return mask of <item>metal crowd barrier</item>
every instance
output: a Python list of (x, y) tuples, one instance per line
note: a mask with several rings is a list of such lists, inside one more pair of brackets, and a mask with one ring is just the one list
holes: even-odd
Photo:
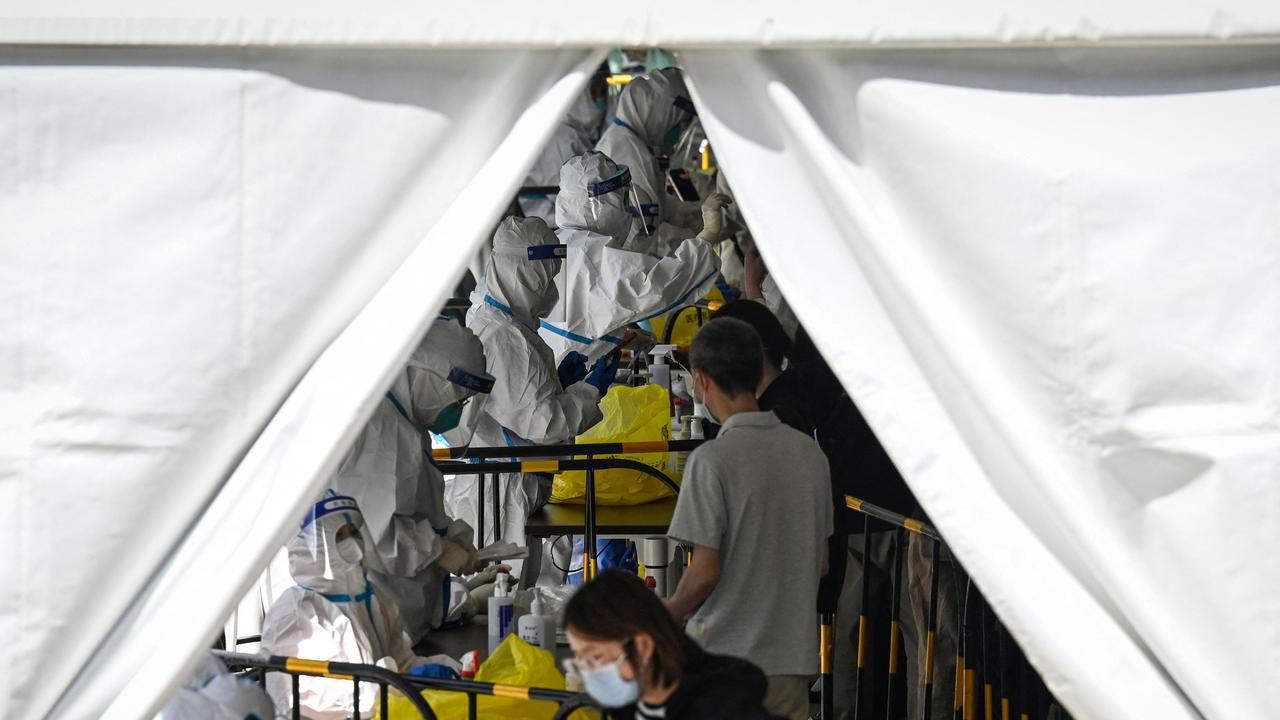
[[(950, 710), (951, 720), (1043, 720), (1048, 715), (1051, 696), (1043, 682), (969, 580), (962, 602), (956, 604), (957, 646), (954, 705)], [(923, 694), (922, 717), (926, 720), (944, 717), (942, 709), (933, 707), (939, 608), (940, 558), (943, 541), (935, 527), (851, 496), (845, 496), (846, 507), (863, 514), (862, 604), (859, 619), (856, 657), (854, 718), (860, 720), (873, 717), (867, 685), (873, 668), (869, 642), (872, 619), (869, 614), (869, 574), (870, 540), (874, 521), (896, 528), (891, 601), (889, 611), (889, 650), (885, 707), (885, 720), (903, 717), (907, 709), (894, 707), (897, 695), (908, 691), (901, 662), (903, 658), (902, 625), (903, 566), (908, 531), (932, 541), (930, 582), (922, 686)], [(836, 614), (827, 612), (821, 619), (822, 719), (833, 720), (834, 649), (832, 643)]]
[(424, 678), (399, 674), (376, 665), (312, 660), (279, 656), (257, 655), (219, 651), (214, 652), (231, 670), (256, 669), (259, 682), (265, 686), (266, 672), (288, 673), (292, 678), (292, 719), (299, 720), (301, 716), (299, 678), (304, 675), (329, 678), (338, 681), (351, 681), (353, 688), (353, 706), (356, 716), (360, 717), (360, 686), (362, 682), (378, 684), (380, 719), (389, 718), (389, 687), (393, 687), (405, 696), (424, 719), (435, 720), (437, 716), (421, 694), (422, 690), (439, 690), (465, 693), (468, 697), (469, 719), (477, 720), (477, 696), (485, 695), (532, 701), (550, 701), (559, 706), (552, 720), (563, 720), (576, 710), (595, 706), (588, 696), (565, 691), (463, 680)]
[[(597, 455), (662, 453), (692, 451), (705, 440), (678, 440), (568, 444), (538, 446), (441, 448), (432, 450), (432, 458), (445, 475), (479, 475), (479, 492), (477, 506), (477, 547), (483, 547), (485, 520), (485, 485), (490, 472), (494, 475), (493, 505), (495, 540), (501, 540), (501, 505), (499, 473), (553, 473), (578, 470), (586, 471), (586, 490), (584, 504), (584, 579), (589, 580), (596, 575), (596, 527), (595, 472), (607, 469), (630, 469), (646, 474), (658, 480), (678, 496), (679, 486), (661, 471), (638, 461), (613, 458), (596, 458)], [(586, 456), (586, 459), (558, 459), (565, 456)]]

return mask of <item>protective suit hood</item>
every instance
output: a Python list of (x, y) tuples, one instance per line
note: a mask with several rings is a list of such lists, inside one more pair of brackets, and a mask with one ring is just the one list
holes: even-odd
[(409, 394), (413, 418), (422, 425), (430, 426), (442, 410), (477, 393), (490, 393), (495, 379), (486, 371), (486, 360), (481, 342), (471, 331), (455, 320), (441, 315), (432, 323), (423, 341), (406, 362), (410, 389)]
[(326, 595), (355, 597), (364, 594), (369, 588), (362, 561), (364, 550), (360, 532), (353, 536), (361, 550), (354, 558), (346, 549), (350, 547), (348, 540), (340, 549), (337, 534), (344, 525), (351, 525), (358, 531), (363, 531), (364, 522), (356, 501), (351, 497), (339, 495), (330, 490), (322, 500), (314, 505), (297, 532), (286, 544), (291, 575), (299, 586)]
[(560, 190), (556, 203), (556, 220), (559, 227), (587, 230), (610, 237), (612, 247), (622, 247), (630, 231), (634, 209), (630, 200), (631, 178), (629, 168), (616, 163), (606, 155), (597, 151), (592, 151), (572, 158), (563, 165), (560, 172)]
[(626, 87), (619, 99), (615, 123), (623, 125), (636, 134), (655, 154), (659, 151), (668, 132), (693, 116), (693, 107), (678, 71), (670, 69), (655, 72), (649, 76), (641, 76), (633, 79)]
[(542, 318), (556, 305), (559, 296), (553, 280), (560, 269), (563, 249), (555, 235), (541, 219), (508, 217), (499, 224), (493, 239), (493, 251), (487, 263), (483, 279), (472, 296), (473, 308), (480, 304), (487, 304), (511, 316), (526, 327), (536, 331)]
[(604, 109), (595, 102), (590, 93), (590, 89), (585, 89), (577, 95), (566, 116), (564, 122), (585, 135), (589, 136), (597, 133), (603, 118)]

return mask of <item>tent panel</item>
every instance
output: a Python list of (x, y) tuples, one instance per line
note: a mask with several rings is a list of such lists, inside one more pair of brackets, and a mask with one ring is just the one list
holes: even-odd
[(1267, 598), (1280, 581), (1280, 567), (1238, 554), (1241, 548), (1270, 546), (1280, 535), (1280, 497), (1265, 468), (1277, 466), (1277, 371), (1272, 360), (1280, 333), (1280, 253), (1274, 240), (1280, 147), (1272, 130), (1280, 120), (1280, 54), (1257, 51), (1068, 51), (683, 53), (710, 137), (779, 285), (884, 442), (924, 506), (1049, 684), (1077, 717), (1262, 718), (1268, 711), (1264, 689), (1277, 683), (1274, 651), (1280, 616)]
[[(7, 715), (43, 717), (62, 696), (56, 717), (146, 716), (213, 632), (334, 466), (393, 369), (413, 345), (599, 56), (582, 52), (283, 51), (67, 49), (7, 49), (0, 84), (4, 107), (0, 144), (15, 161), (0, 168), (4, 238), (0, 391), (13, 438), (0, 454), (1, 491), (21, 537), (5, 568), (22, 592), (5, 598), (0, 620), (12, 645), (3, 669)], [(295, 445), (269, 462), (245, 465), (280, 443), (282, 425)], [(242, 480), (223, 488), (238, 466)]]

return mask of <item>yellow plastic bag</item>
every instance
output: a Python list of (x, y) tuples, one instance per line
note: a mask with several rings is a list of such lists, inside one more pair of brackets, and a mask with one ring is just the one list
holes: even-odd
[[(637, 387), (613, 386), (600, 402), (604, 420), (576, 438), (577, 443), (603, 442), (666, 441), (670, 435), (669, 397), (665, 388), (653, 384)], [(596, 504), (609, 506), (636, 505), (673, 497), (673, 493), (657, 479), (640, 471), (625, 469), (609, 469), (595, 472)], [(551, 503), (580, 504), (585, 503), (586, 471), (570, 471), (555, 475)], [(650, 465), (679, 484), (680, 474), (668, 470), (668, 454), (664, 453), (603, 455), (597, 458), (622, 458)]]
[[(684, 351), (688, 351), (694, 334), (710, 319), (711, 312), (706, 309), (690, 309), (686, 308), (679, 315), (670, 335), (670, 343), (676, 345)], [(666, 324), (670, 318), (670, 314), (648, 319), (656, 339), (661, 342)], [(714, 308), (724, 304), (723, 295), (718, 287), (713, 287), (705, 298)]]
[[(513, 634), (508, 636), (489, 658), (481, 664), (476, 677), (477, 681), (516, 686), (558, 690), (565, 690), (565, 678), (556, 666), (554, 658), (550, 652), (531, 646)], [(477, 715), (481, 718), (503, 718), (515, 720), (548, 720), (554, 716), (558, 705), (548, 701), (535, 701), (505, 697), (479, 695), (477, 702)], [(465, 720), (468, 716), (468, 701), (466, 693), (440, 690), (427, 690), (422, 693), (440, 720)], [(390, 720), (407, 720), (420, 718), (419, 713), (406, 698), (393, 693), (388, 704)], [(588, 713), (580, 711), (571, 715), (571, 720), (581, 720), (588, 717)]]

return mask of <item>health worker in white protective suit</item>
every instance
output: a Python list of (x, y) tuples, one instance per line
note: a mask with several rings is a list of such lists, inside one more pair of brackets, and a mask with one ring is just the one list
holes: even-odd
[[(286, 544), (291, 572), (296, 583), (271, 606), (263, 625), (262, 650), (268, 654), (324, 661), (373, 664), (398, 672), (408, 672), (415, 666), (437, 662), (454, 666), (458, 663), (442, 657), (422, 658), (415, 654), (396, 605), (382, 598), (368, 579), (363, 562), (366, 549), (364, 524), (357, 501), (329, 490), (309, 511), (298, 532)], [(319, 720), (341, 720), (353, 714), (353, 683), (326, 678), (302, 676), (299, 681), (302, 716)], [(277, 717), (289, 717), (293, 707), (290, 675), (283, 673), (268, 673), (267, 689), (275, 704)], [(378, 699), (378, 686), (372, 683), (360, 683), (360, 718), (373, 717)]]
[[(560, 167), (568, 160), (593, 148), (599, 137), (599, 128), (604, 110), (602, 101), (594, 101), (590, 88), (586, 88), (578, 95), (565, 116), (556, 128), (546, 146), (525, 180), (524, 186), (558, 186)], [(550, 227), (555, 228), (555, 207), (553, 195), (522, 195), (517, 199), (525, 217), (537, 217), (545, 221)]]
[(665, 314), (704, 297), (714, 285), (720, 266), (714, 248), (721, 226), (722, 208), (731, 200), (715, 193), (704, 202), (704, 230), (698, 237), (682, 240), (670, 255), (624, 249), (624, 239), (630, 222), (628, 208), (633, 191), (630, 171), (603, 154), (594, 151), (570, 160), (561, 169), (561, 191), (557, 199), (558, 236), (566, 246), (565, 264), (556, 281), (561, 300), (542, 324), (541, 334), (561, 362), (573, 352), (584, 356), (589, 363), (619, 347), (629, 324)]
[[(495, 447), (568, 443), (602, 419), (598, 404), (618, 366), (600, 363), (587, 379), (562, 387), (552, 351), (537, 333), (538, 323), (556, 303), (558, 297), (554, 279), (560, 267), (563, 248), (543, 221), (535, 218), (506, 218), (500, 223), (493, 240), (493, 248), (480, 283), (471, 296), (468, 324), (484, 344), (488, 372), (495, 378), (493, 392), (467, 405), (462, 426), (473, 430), (472, 446)], [(499, 479), (502, 518), (500, 539), (529, 545), (529, 559), (522, 564), (521, 581), (526, 588), (536, 579), (541, 559), (540, 543), (534, 545), (524, 534), (528, 516), (548, 501), (553, 478), (550, 474), (503, 474)], [(477, 518), (478, 485), (474, 476), (458, 476), (449, 482), (449, 508), (454, 517)], [(495, 538), (492, 519), (483, 530), (486, 544)]]
[(430, 431), (441, 435), (457, 427), (465, 403), (476, 393), (489, 393), (495, 381), (486, 371), (485, 351), (479, 339), (459, 322), (442, 316), (433, 321), (421, 345), (413, 352), (342, 463), (332, 485), (340, 493), (357, 499), (367, 528), (368, 569), (375, 582), (399, 607), (411, 640), (417, 644), (431, 629), (440, 627), (467, 594), (464, 586), (450, 577), (479, 571), (471, 526), (462, 519), (449, 518), (444, 507), (445, 478), (430, 460)]
[(635, 213), (626, 248), (650, 250), (653, 241), (638, 243), (636, 238), (657, 238), (663, 254), (677, 241), (687, 238), (695, 220), (684, 216), (678, 198), (667, 193), (666, 184), (658, 159), (664, 152), (668, 136), (694, 118), (696, 113), (678, 70), (672, 68), (633, 78), (619, 98), (616, 117), (596, 145), (596, 149), (630, 170), (636, 197)]
[(209, 653), (205, 653), (194, 671), (177, 691), (158, 716), (158, 720), (270, 720), (276, 715), (270, 698), (257, 683), (249, 679), (232, 675), (220, 659)]

